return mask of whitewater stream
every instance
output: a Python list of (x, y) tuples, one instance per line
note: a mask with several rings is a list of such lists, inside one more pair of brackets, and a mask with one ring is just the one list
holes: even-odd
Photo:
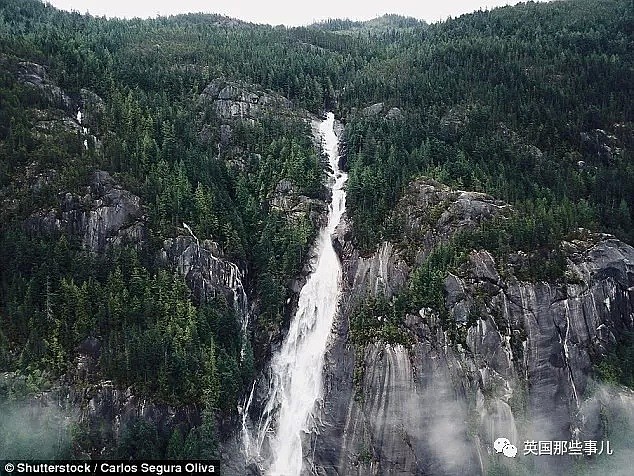
[(345, 210), (345, 196), (344, 185), (347, 179), (347, 174), (339, 170), (338, 139), (334, 130), (334, 115), (330, 112), (319, 128), (323, 148), (328, 155), (330, 167), (328, 185), (332, 191), (332, 201), (329, 208), (327, 225), (320, 230), (317, 241), (317, 258), (312, 271), (300, 293), (297, 311), (290, 324), (289, 330), (280, 350), (271, 360), (269, 394), (258, 430), (257, 438), (258, 449), (266, 442), (269, 449), (269, 455), (265, 464), (266, 474), (273, 476), (296, 476), (301, 473), (303, 461), (301, 437), (311, 429), (313, 422), (313, 412), (323, 390), (322, 374), (327, 343), (337, 306), (340, 292), (341, 265), (332, 245), (331, 237)]

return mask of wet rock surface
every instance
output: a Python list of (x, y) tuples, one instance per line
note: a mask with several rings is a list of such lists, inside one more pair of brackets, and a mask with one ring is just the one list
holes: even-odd
[[(305, 440), (309, 448), (305, 466), (307, 474), (432, 474), (436, 475), (485, 474), (494, 455), (493, 440), (504, 435), (521, 448), (523, 440), (600, 440), (605, 437), (599, 414), (614, 396), (593, 393), (593, 363), (608, 352), (623, 333), (634, 328), (634, 248), (607, 235), (582, 233), (580, 238), (563, 244), (567, 259), (567, 280), (556, 283), (519, 281), (486, 250), (472, 250), (465, 265), (445, 279), (445, 305), (455, 330), (454, 335), (442, 329), (438, 313), (428, 308), (404, 317), (404, 327), (414, 338), (412, 348), (376, 341), (356, 350), (349, 340), (350, 313), (369, 296), (397, 294), (404, 286), (411, 270), (404, 246), (383, 242), (371, 256), (360, 256), (351, 240), (350, 224), (344, 217), (332, 239), (343, 263), (344, 293), (326, 359), (324, 400), (317, 412), (315, 431)], [(412, 184), (396, 210), (404, 226), (406, 240), (420, 244), (413, 258), (419, 262), (433, 247), (448, 240), (453, 234), (498, 214), (509, 213), (510, 207), (482, 193), (454, 191), (425, 179)], [(572, 458), (535, 457), (535, 468), (543, 474), (565, 474), (572, 466)], [(355, 365), (364, 368), (361, 381), (355, 375)]]
[(175, 270), (184, 277), (197, 302), (202, 303), (207, 302), (217, 296), (223, 295), (229, 304), (235, 306), (242, 315), (246, 314), (248, 305), (242, 279), (243, 273), (237, 265), (223, 257), (218, 245), (210, 240), (199, 241), (191, 236), (177, 236), (177, 237), (165, 240), (160, 256), (162, 262)]

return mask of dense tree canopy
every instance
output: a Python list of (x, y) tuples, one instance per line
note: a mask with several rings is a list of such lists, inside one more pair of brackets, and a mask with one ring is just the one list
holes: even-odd
[[(284, 327), (291, 282), (302, 267), (316, 231), (311, 220), (292, 220), (271, 203), (281, 180), (289, 181), (297, 194), (324, 199), (324, 168), (302, 115), (334, 110), (345, 123), (345, 159), (348, 172), (348, 208), (358, 246), (368, 252), (382, 239), (398, 239), (399, 231), (389, 216), (411, 179), (424, 175), (463, 189), (484, 191), (512, 204), (517, 213), (512, 220), (489, 223), (434, 255), (415, 274), (407, 291), (396, 304), (398, 312), (414, 305), (434, 306), (442, 298), (438, 283), (449, 264), (468, 246), (485, 246), (499, 253), (522, 249), (557, 257), (557, 242), (579, 226), (606, 231), (634, 244), (633, 10), (629, 0), (579, 0), (525, 4), (467, 15), (431, 25), (391, 15), (372, 22), (331, 21), (299, 29), (256, 25), (214, 15), (184, 15), (146, 20), (111, 20), (57, 10), (36, 0), (0, 0), (0, 259), (0, 361), (3, 369), (55, 378), (67, 371), (80, 343), (93, 336), (102, 343), (101, 366), (105, 375), (155, 398), (177, 404), (199, 403), (231, 415), (266, 351), (263, 341)], [(122, 248), (101, 256), (88, 255), (69, 235), (44, 236), (28, 233), (22, 223), (34, 212), (57, 206), (60, 193), (78, 191), (93, 170), (107, 170), (127, 189), (141, 197), (149, 215), (150, 243), (141, 253)], [(257, 333), (244, 342), (233, 307), (221, 298), (201, 306), (194, 302), (182, 278), (163, 268), (154, 258), (164, 239), (175, 236), (185, 221), (199, 238), (216, 240), (226, 255), (248, 271), (247, 290), (258, 307)], [(291, 99), (296, 114), (263, 116), (257, 120), (234, 123), (230, 146), (221, 147), (220, 118), (200, 106), (200, 94), (215, 77), (255, 84)], [(92, 137), (58, 125), (72, 115), (62, 93), (75, 102), (87, 90), (103, 100), (84, 111)], [(352, 321), (360, 340), (386, 335), (407, 342), (394, 325), (376, 330), (365, 318), (377, 309), (386, 312), (387, 302), (372, 302)], [(179, 430), (161, 445), (167, 455), (197, 454), (197, 440), (214, 431), (209, 424), (189, 436)], [(43, 66), (54, 87), (46, 95), (18, 79), (25, 61)], [(23, 185), (30, 169), (57, 171), (55, 182), (36, 191)], [(561, 269), (556, 258), (551, 269), (537, 264), (525, 277), (555, 279)], [(154, 430), (138, 423), (125, 436), (129, 444)], [(366, 107), (384, 102), (379, 114)], [(37, 130), (43, 118), (53, 129)]]

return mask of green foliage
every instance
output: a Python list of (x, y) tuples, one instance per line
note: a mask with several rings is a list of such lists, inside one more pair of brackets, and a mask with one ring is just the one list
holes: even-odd
[(451, 266), (456, 266), (460, 259), (457, 248), (452, 244), (438, 246), (433, 250), (423, 264), (414, 271), (410, 279), (408, 288), (406, 292), (406, 296), (400, 296), (401, 301), (409, 306), (411, 310), (417, 310), (425, 307), (430, 308), (442, 316), (446, 316), (447, 312), (444, 303), (444, 280), (448, 271)]
[[(394, 44), (384, 46), (393, 56), (364, 67), (346, 88), (341, 100), (344, 110), (379, 102), (405, 109), (404, 120), (389, 120), (380, 115), (352, 114), (346, 127), (347, 163), (350, 170), (348, 207), (359, 246), (371, 251), (379, 240), (391, 237), (388, 216), (411, 178), (422, 174), (462, 189), (484, 191), (521, 209), (544, 207), (555, 215), (555, 229), (570, 232), (576, 226), (605, 229), (630, 242), (634, 242), (632, 226), (633, 187), (631, 82), (626, 79), (630, 74), (632, 42), (630, 35), (631, 8), (626, 1), (598, 2), (582, 0), (544, 4), (532, 3), (468, 15), (401, 34)], [(585, 212), (568, 220), (557, 212), (570, 207), (585, 207)], [(553, 221), (542, 224), (537, 216), (532, 228), (548, 233)]]
[(359, 453), (357, 458), (357, 462), (360, 464), (370, 464), (373, 460), (373, 455), (371, 449), (366, 446), (365, 446), (363, 447), (362, 447)]
[(361, 305), (352, 315), (350, 319), (350, 339), (352, 343), (362, 349), (368, 343), (379, 341), (395, 345), (400, 344), (406, 346), (411, 345), (411, 337), (408, 332), (403, 327), (403, 320), (404, 316), (397, 313), (393, 303), (389, 302), (384, 296), (370, 298)]
[(138, 419), (128, 423), (124, 428), (115, 453), (117, 458), (122, 460), (127, 459), (138, 459), (155, 460), (160, 459), (159, 437), (156, 426), (150, 422), (142, 419)]
[[(217, 241), (227, 256), (249, 267), (254, 296), (263, 296), (258, 325), (273, 330), (283, 324), (284, 304), (289, 295), (288, 282), (300, 270), (316, 231), (307, 215), (298, 219), (270, 206), (281, 180), (289, 181), (295, 193), (314, 198), (323, 196), (323, 164), (313, 145), (310, 125), (296, 117), (267, 116), (256, 122), (234, 123), (230, 147), (217, 148), (214, 135), (209, 143), (201, 139), (200, 130), (218, 131), (222, 120), (200, 105), (199, 94), (213, 78), (224, 76), (275, 89), (316, 113), (333, 100), (335, 76), (349, 70), (351, 58), (307, 50), (300, 44), (308, 37), (322, 35), (306, 30), (287, 32), (265, 27), (233, 29), (227, 36), (222, 17), (190, 15), (152, 21), (115, 21), (59, 11), (38, 1), (6, 1), (0, 7), (0, 184), (16, 205), (0, 210), (1, 233), (0, 356), (3, 367), (24, 372), (50, 372), (53, 378), (65, 372), (80, 343), (92, 336), (101, 342), (101, 364), (105, 374), (119, 383), (134, 385), (139, 391), (172, 403), (206, 402), (227, 412), (235, 411), (235, 399), (257, 370), (252, 343), (243, 343), (234, 311), (220, 299), (205, 306), (194, 306), (182, 279), (155, 267), (154, 258), (164, 239), (182, 232), (183, 221), (201, 238)], [(151, 237), (145, 255), (89, 256), (65, 235), (45, 237), (29, 236), (22, 232), (22, 224), (34, 211), (60, 207), (59, 191), (83, 194), (89, 172), (97, 168), (107, 170), (126, 188), (139, 195), (146, 208)], [(19, 80), (25, 61), (44, 65), (46, 79), (69, 94), (71, 105)], [(74, 118), (82, 87), (99, 95), (104, 101), (88, 101), (82, 105), (84, 120), (97, 141), (64, 127), (69, 115)], [(37, 189), (21, 186), (26, 176), (54, 169), (52, 181)], [(294, 48), (288, 50), (287, 38), (296, 38)], [(41, 134), (43, 118), (52, 128)], [(341, 39), (336, 41), (342, 48), (352, 40)]]
[(514, 273), (518, 279), (528, 281), (561, 281), (565, 278), (566, 264), (565, 255), (560, 248), (561, 239), (568, 238), (572, 231), (580, 227), (594, 222), (594, 215), (584, 200), (576, 204), (564, 199), (561, 203), (550, 203), (545, 199), (523, 201), (513, 213), (504, 215), (482, 222), (477, 228), (458, 233), (454, 240), (455, 246), (466, 251), (473, 249), (485, 249), (490, 250), (503, 268), (506, 264), (511, 252), (523, 251), (525, 256), (520, 262), (515, 264)]
[[(292, 29), (240, 24), (216, 15), (184, 15), (146, 20), (110, 20), (60, 11), (37, 0), (0, 1), (0, 288), (0, 366), (26, 376), (10, 392), (16, 396), (36, 391), (66, 371), (80, 344), (90, 336), (101, 342), (101, 365), (106, 376), (170, 404), (201, 403), (228, 413), (257, 369), (262, 353), (256, 342), (243, 342), (234, 311), (221, 298), (204, 306), (194, 305), (182, 279), (157, 267), (154, 258), (164, 239), (176, 235), (185, 221), (200, 239), (216, 240), (227, 255), (249, 269), (249, 285), (259, 304), (258, 339), (283, 327), (290, 282), (302, 267), (316, 232), (307, 212), (302, 218), (273, 206), (281, 182), (309, 198), (324, 198), (323, 164), (314, 150), (309, 124), (292, 115), (232, 123), (231, 141), (223, 145), (218, 132), (223, 120), (201, 105), (200, 94), (214, 77), (240, 80), (273, 90), (314, 113), (333, 108), (346, 120), (345, 143), (349, 174), (347, 204), (358, 246), (370, 252), (381, 239), (398, 240), (402, 229), (389, 216), (410, 180), (424, 174), (456, 187), (487, 192), (513, 205), (515, 212), (485, 223), (433, 252), (414, 272), (406, 290), (392, 299), (377, 298), (362, 304), (351, 318), (351, 338), (358, 350), (375, 339), (408, 345), (410, 337), (401, 319), (425, 306), (439, 313), (443, 327), (459, 339), (459, 331), (447, 318), (443, 294), (443, 278), (473, 248), (488, 248), (502, 264), (510, 252), (523, 251), (526, 258), (513, 270), (520, 280), (564, 280), (565, 261), (557, 243), (578, 227), (605, 230), (633, 243), (634, 190), (631, 9), (626, 0), (531, 3), (469, 15), (428, 26), (404, 18), (386, 17), (360, 25), (346, 20)], [(142, 256), (123, 250), (104, 256), (89, 256), (64, 233), (43, 237), (24, 234), (24, 221), (34, 213), (60, 207), (59, 192), (83, 195), (89, 172), (97, 168), (111, 172), (123, 186), (140, 196), (146, 208), (151, 238)], [(213, 421), (209, 417), (201, 427), (173, 437), (169, 453), (198, 456), (213, 444)], [(47, 80), (65, 90), (74, 105), (65, 104), (61, 94), (49, 95), (19, 79), (25, 61), (46, 66)], [(84, 87), (102, 97), (103, 105), (87, 103), (84, 111), (93, 140), (63, 122), (76, 113), (75, 106)], [(167, 442), (156, 440), (155, 430), (133, 422), (123, 441), (123, 450), (154, 457), (150, 447), (135, 446), (139, 436), (167, 449)], [(628, 382), (629, 354), (621, 349), (601, 364), (605, 377)], [(402, 119), (362, 113), (362, 108), (378, 101), (402, 109)], [(31, 187), (35, 177), (52, 171), (51, 178)], [(439, 206), (428, 219), (438, 218)]]
[(614, 349), (597, 364), (595, 369), (602, 381), (614, 384), (624, 385), (634, 389), (634, 331), (622, 331), (620, 340)]
[(218, 438), (214, 412), (208, 407), (203, 412), (201, 424), (191, 429), (185, 439), (182, 454), (183, 459), (205, 460), (216, 459), (219, 457), (218, 452)]
[(365, 360), (365, 351), (367, 344), (378, 342), (394, 345), (402, 345), (410, 348), (414, 341), (410, 330), (404, 326), (405, 315), (402, 311), (400, 296), (395, 300), (389, 301), (383, 294), (376, 297), (369, 297), (357, 307), (350, 317), (350, 327), (348, 337), (355, 350), (355, 363), (353, 371), (353, 385), (355, 389), (355, 399), (362, 403), (364, 397), (362, 392), (366, 369)]
[(84, 258), (81, 252), (65, 246), (62, 239), (55, 246), (19, 235), (4, 248), (10, 254), (3, 257), (9, 266), (2, 276), (10, 297), (3, 318), (3, 326), (8, 337), (7, 366), (28, 374), (27, 386), (41, 386), (33, 380), (44, 372), (52, 372), (53, 376), (61, 374), (79, 345), (89, 336), (101, 341), (101, 367), (106, 375), (124, 384), (134, 385), (138, 391), (174, 403), (207, 402), (213, 407), (219, 404), (227, 412), (234, 410), (230, 404), (242, 387), (244, 377), (253, 373), (252, 356), (247, 369), (241, 366), (242, 335), (235, 311), (221, 298), (196, 308), (191, 301), (189, 292), (182, 278), (160, 270), (152, 272), (143, 266), (136, 252), (124, 249), (111, 256)]
[(172, 434), (168, 442), (166, 453), (166, 458), (169, 460), (180, 460), (184, 459), (184, 440), (183, 435), (180, 429), (177, 427), (173, 429)]

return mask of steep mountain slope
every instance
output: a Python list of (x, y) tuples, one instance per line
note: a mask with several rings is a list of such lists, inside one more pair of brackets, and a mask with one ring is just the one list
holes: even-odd
[[(136, 75), (126, 57), (137, 63), (145, 45), (144, 35), (162, 35), (162, 25), (146, 30), (147, 23), (113, 22), (59, 12), (38, 2), (3, 2), (2, 57), (2, 340), (3, 394), (10, 401), (53, 389), (50, 397), (72, 413), (77, 428), (73, 452), (106, 455), (213, 454), (217, 422), (235, 420), (240, 396), (267, 355), (270, 340), (276, 338), (297, 295), (304, 259), (324, 213), (323, 165), (310, 128), (315, 117), (277, 93), (248, 82), (218, 78), (201, 86), (182, 83), (203, 70), (172, 68), (178, 61), (164, 60), (150, 80), (151, 68)], [(166, 30), (171, 35), (160, 54), (177, 55), (179, 23), (196, 24), (198, 17), (178, 17)], [(33, 454), (28, 433), (23, 442), (7, 442), (12, 454)], [(266, 36), (271, 29), (242, 26), (235, 45), (244, 43), (251, 31)], [(203, 22), (211, 36), (223, 37), (226, 24)], [(150, 432), (148, 448), (135, 450), (133, 441), (142, 432)], [(208, 422), (197, 431), (205, 407)], [(115, 38), (122, 32), (132, 33), (126, 40)], [(149, 54), (161, 46), (153, 42)]]
[[(407, 233), (424, 235), (414, 255), (398, 243), (385, 242), (369, 257), (358, 256), (343, 223), (336, 238), (346, 273), (342, 310), (326, 365), (326, 393), (310, 453), (316, 474), (494, 474), (572, 474), (575, 458), (529, 457), (514, 461), (495, 454), (492, 442), (502, 435), (519, 444), (529, 440), (594, 440), (611, 439), (620, 446), (621, 454), (631, 454), (632, 446), (625, 441), (632, 430), (631, 409), (632, 391), (599, 389), (593, 364), (605, 358), (616, 342), (631, 333), (634, 323), (632, 284), (634, 277), (634, 248), (606, 235), (595, 235), (581, 229), (571, 241), (564, 243), (566, 278), (555, 282), (528, 282), (517, 278), (527, 256), (518, 253), (502, 264), (486, 250), (473, 250), (464, 255), (440, 283), (441, 303), (416, 304), (418, 295), (427, 293), (432, 283), (420, 280), (411, 256), (426, 256), (427, 262), (458, 236), (506, 211), (504, 205), (483, 194), (452, 191), (434, 182), (418, 181), (411, 185), (396, 211), (405, 215)], [(439, 221), (430, 225), (419, 219), (434, 214)], [(623, 409), (613, 402), (615, 398), (628, 402)], [(603, 472), (601, 459), (591, 471)], [(627, 474), (627, 468), (620, 468), (616, 474)]]
[[(428, 26), (393, 16), (361, 24), (337, 20), (304, 28), (274, 28), (211, 15), (186, 15), (148, 20), (108, 20), (59, 11), (36, 0), (0, 0), (0, 429), (0, 452), (0, 456), (221, 458), (228, 474), (259, 473), (266, 464), (242, 453), (244, 428), (255, 428), (266, 404), (267, 368), (285, 336), (316, 254), (314, 241), (328, 214), (327, 164), (316, 135), (316, 122), (331, 109), (342, 122), (340, 168), (348, 172), (347, 213), (332, 239), (343, 266), (342, 295), (324, 367), (325, 391), (316, 425), (304, 442), (304, 472), (314, 474), (542, 474), (621, 472), (629, 451), (632, 374), (634, 211), (633, 17), (630, 2), (577, 0), (506, 7)], [(614, 458), (521, 457), (511, 461), (493, 452), (493, 439), (504, 435), (520, 446), (524, 440), (611, 439), (620, 450)], [(36, 431), (18, 431), (22, 415), (29, 415)]]

